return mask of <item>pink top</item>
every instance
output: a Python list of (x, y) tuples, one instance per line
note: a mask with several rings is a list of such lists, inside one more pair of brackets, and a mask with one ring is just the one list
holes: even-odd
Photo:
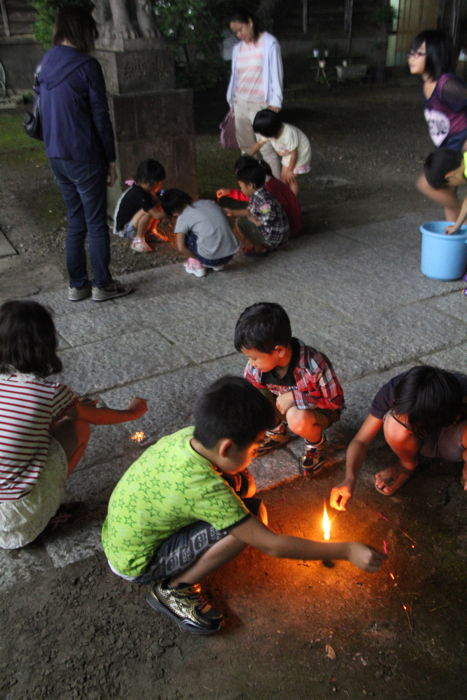
[(242, 42), (238, 54), (236, 67), (237, 69), (237, 80), (235, 93), (235, 97), (245, 100), (261, 103), (265, 101), (263, 82), (264, 43), (262, 35), (256, 43), (250, 43)]

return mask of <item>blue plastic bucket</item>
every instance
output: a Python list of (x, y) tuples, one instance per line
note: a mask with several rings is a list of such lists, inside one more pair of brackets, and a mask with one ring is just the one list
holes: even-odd
[(467, 267), (467, 226), (463, 225), (459, 231), (451, 235), (445, 234), (445, 230), (450, 222), (440, 221), (424, 223), (420, 228), (422, 234), (421, 253), (421, 272), (428, 277), (443, 280), (456, 280), (463, 276)]

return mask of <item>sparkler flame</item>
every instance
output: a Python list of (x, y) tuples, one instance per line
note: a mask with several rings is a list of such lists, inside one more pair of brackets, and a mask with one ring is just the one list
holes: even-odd
[(324, 503), (323, 512), (323, 534), (324, 538), (326, 541), (330, 540), (331, 532), (331, 522), (328, 515), (326, 508), (326, 506)]
[(137, 431), (129, 438), (133, 441), (139, 443), (143, 440), (145, 439), (145, 433), (142, 431)]

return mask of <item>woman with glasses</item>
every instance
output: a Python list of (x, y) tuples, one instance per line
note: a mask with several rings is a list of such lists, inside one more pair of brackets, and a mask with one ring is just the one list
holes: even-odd
[[(424, 113), (430, 136), (436, 148), (447, 148), (459, 152), (467, 150), (467, 85), (455, 75), (452, 68), (453, 59), (451, 42), (444, 32), (435, 30), (426, 30), (414, 37), (408, 56), (408, 63), (411, 74), (420, 76)], [(445, 218), (449, 221), (456, 221), (460, 210), (460, 203), (456, 193), (456, 188), (447, 186), (439, 189), (430, 186), (423, 173), (418, 179), (416, 184), (419, 191), (444, 208)]]

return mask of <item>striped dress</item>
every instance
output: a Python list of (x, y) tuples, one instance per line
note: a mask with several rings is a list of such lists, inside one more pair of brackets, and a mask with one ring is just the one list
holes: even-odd
[(0, 502), (20, 499), (32, 490), (40, 475), (46, 461), (49, 447), (51, 425), (75, 401), (73, 392), (65, 385), (32, 375), (15, 373), (0, 375)]

